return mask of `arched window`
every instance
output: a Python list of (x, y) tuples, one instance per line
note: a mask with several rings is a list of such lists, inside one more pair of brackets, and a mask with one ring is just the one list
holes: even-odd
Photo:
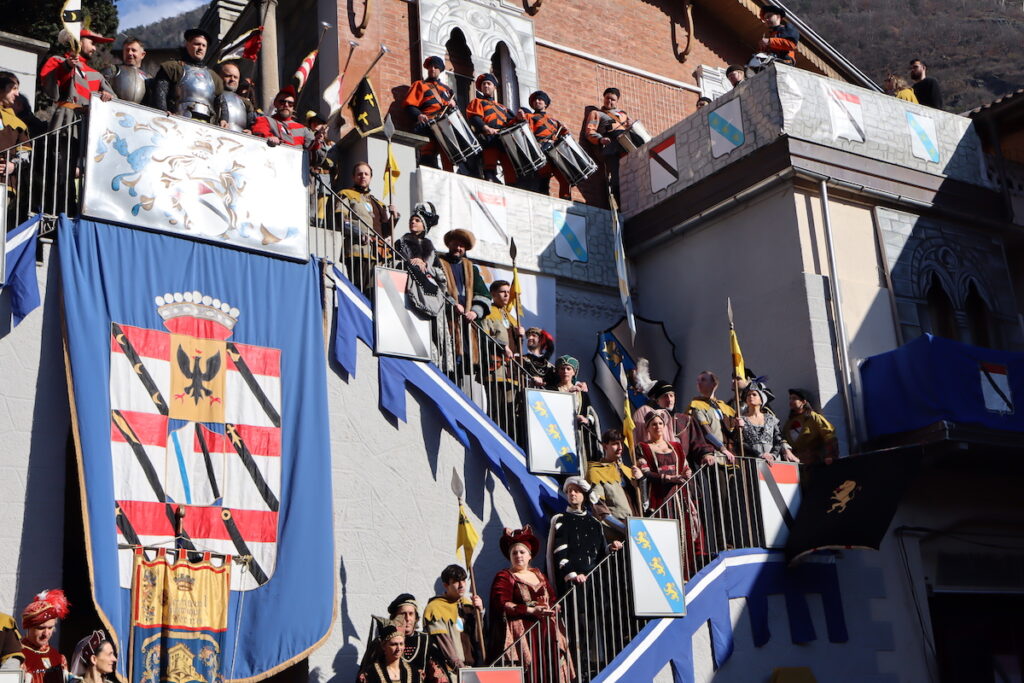
[(991, 314), (984, 299), (980, 294), (973, 280), (969, 283), (968, 292), (965, 302), (965, 313), (969, 337), (969, 343), (979, 346), (991, 348), (995, 348), (992, 319)]
[(498, 79), (501, 85), (497, 99), (514, 111), (520, 107), (519, 96), (519, 84), (515, 65), (507, 45), (503, 42), (499, 42), (491, 59), (492, 67), (492, 72)]
[(927, 308), (930, 327), (930, 332), (935, 335), (951, 339), (958, 339), (957, 326), (955, 312), (952, 302), (942, 285), (937, 275), (933, 272), (931, 278), (931, 283), (926, 296)]
[(459, 109), (464, 110), (474, 96), (472, 55), (464, 34), (460, 29), (454, 29), (445, 45), (450, 60), (452, 64), (452, 74), (455, 82), (451, 84), (455, 93), (455, 98)]

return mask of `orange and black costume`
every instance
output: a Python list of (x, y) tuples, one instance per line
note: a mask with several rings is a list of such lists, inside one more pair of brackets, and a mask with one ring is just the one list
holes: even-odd
[(778, 26), (769, 28), (767, 36), (768, 42), (768, 51), (775, 56), (777, 61), (788, 64), (795, 64), (797, 45), (800, 39), (799, 32), (796, 28), (787, 23), (783, 23)]
[(496, 78), (490, 74), (482, 74), (476, 81), (478, 90), (477, 95), (468, 105), (465, 112), (468, 123), (480, 139), (483, 149), (483, 177), (488, 180), (497, 180), (496, 170), (499, 160), (502, 165), (505, 184), (510, 185), (516, 180), (511, 160), (505, 153), (497, 134), (488, 134), (483, 131), (485, 126), (498, 130), (514, 125), (516, 121), (513, 112), (495, 99), (484, 95), (479, 89), (485, 80), (497, 84)]
[[(418, 121), (420, 116), (434, 117), (446, 107), (454, 104), (454, 91), (434, 77), (413, 82), (403, 102), (406, 111), (415, 124), (412, 132), (431, 138), (428, 123)], [(450, 160), (443, 153), (436, 141), (432, 140), (419, 149), (420, 163), (436, 167), (436, 157), (440, 153), (443, 166), (447, 170), (452, 170), (453, 166)], [(444, 61), (434, 55), (424, 60), (424, 68), (433, 66), (444, 70)]]

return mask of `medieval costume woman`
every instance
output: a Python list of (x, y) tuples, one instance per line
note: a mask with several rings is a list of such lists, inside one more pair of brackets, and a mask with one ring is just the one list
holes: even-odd
[(365, 661), (358, 674), (357, 683), (421, 683), (422, 679), (419, 672), (406, 661), (402, 656), (405, 641), (403, 631), (393, 624), (388, 624), (381, 631), (379, 636), (374, 642), (373, 647), (375, 651), (373, 655)]
[(540, 542), (529, 525), (517, 530), (506, 529), (500, 541), (501, 551), (509, 558), (510, 568), (499, 570), (493, 582), (490, 596), (491, 624), (491, 656), (502, 656), (513, 664), (524, 667), (525, 680), (531, 683), (569, 683), (574, 677), (572, 662), (567, 652), (567, 639), (558, 617), (555, 592), (542, 572), (530, 566), (531, 559), (540, 551)]

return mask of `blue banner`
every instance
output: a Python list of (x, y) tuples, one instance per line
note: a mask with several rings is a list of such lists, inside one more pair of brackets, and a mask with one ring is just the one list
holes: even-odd
[[(333, 619), (334, 567), (331, 476), (319, 274), (314, 263), (296, 263), (183, 239), (84, 220), (60, 220), (60, 264), (83, 489), (91, 580), (97, 609), (123, 653), (127, 650), (131, 616), (132, 557), (135, 548), (175, 547), (233, 557), (221, 671), (225, 681), (261, 678), (303, 658), (327, 635)], [(117, 667), (125, 675), (127, 657)]]
[(39, 223), (42, 215), (37, 215), (6, 234), (5, 242), (5, 269), (2, 290), (10, 290), (10, 303), (13, 323), (16, 327), (29, 313), (40, 305), (40, 296), (36, 272), (36, 251)]

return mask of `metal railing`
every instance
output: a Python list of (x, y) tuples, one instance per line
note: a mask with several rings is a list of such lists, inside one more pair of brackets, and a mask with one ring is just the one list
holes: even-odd
[[(492, 666), (523, 666), (527, 683), (589, 683), (641, 632), (650, 619), (634, 616), (628, 552), (624, 548), (605, 557), (589, 575), (586, 582), (575, 584), (557, 600), (555, 617), (541, 617), (528, 626), (520, 637), (494, 660)], [(759, 458), (737, 458), (733, 464), (720, 457), (714, 465), (703, 465), (657, 509), (649, 512), (648, 517), (679, 520), (684, 580), (688, 580), (726, 549), (764, 546), (757, 469), (763, 461)], [(502, 619), (501, 615), (492, 614), (491, 619)]]
[(80, 148), (80, 134), (84, 134), (81, 122), (73, 122), (0, 151), (0, 169), (7, 193), (6, 223), (8, 231), (36, 214), (42, 214), (46, 219), (40, 227), (40, 235), (54, 230), (54, 220), (61, 212), (73, 216), (78, 215), (82, 175)]
[[(431, 361), (443, 372), (515, 442), (526, 449), (526, 417), (525, 388), (540, 387), (518, 358), (518, 338), (512, 333), (512, 357), (506, 351), (506, 347), (485, 331), (482, 319), (468, 320), (446, 289), (441, 288), (442, 308), (434, 315), (422, 313), (431, 323)], [(353, 208), (349, 200), (333, 191), (321, 177), (314, 180), (311, 214), (313, 221), (309, 237), (309, 250), (317, 256), (337, 263), (349, 280), (373, 302), (374, 270), (377, 266), (407, 270), (424, 288), (433, 286), (426, 275), (441, 275), (440, 267), (421, 270), (396, 250), (394, 236), (386, 237), (375, 230)], [(585, 425), (579, 429), (581, 469), (589, 458), (597, 457), (597, 439), (593, 426)]]

